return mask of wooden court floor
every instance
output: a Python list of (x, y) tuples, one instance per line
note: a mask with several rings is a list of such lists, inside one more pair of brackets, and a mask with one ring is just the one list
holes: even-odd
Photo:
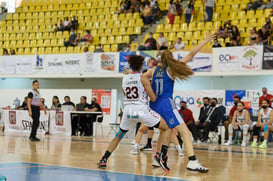
[[(171, 145), (168, 153), (169, 157), (168, 163), (171, 170), (166, 176), (161, 169), (151, 167), (153, 152), (142, 152), (137, 156), (128, 154), (132, 147), (130, 139), (124, 139), (120, 145), (110, 158), (108, 164), (108, 168), (103, 172), (98, 172), (96, 164), (99, 159), (104, 152), (111, 138), (73, 137), (51, 136), (43, 136), (40, 142), (29, 142), (28, 135), (16, 134), (2, 134), (0, 136), (0, 174), (3, 175), (7, 174), (7, 180), (49, 180), (41, 177), (45, 173), (42, 169), (35, 171), (33, 177), (29, 177), (31, 172), (21, 172), (20, 168), (26, 168), (46, 167), (48, 169), (52, 167), (51, 171), (55, 170), (47, 175), (53, 180), (70, 180), (64, 179), (67, 174), (74, 173), (83, 177), (76, 177), (72, 180), (80, 180), (86, 176), (85, 179), (91, 177), (87, 180), (142, 180), (192, 180), (196, 181), (203, 180), (207, 180), (211, 181), (218, 180), (251, 180), (255, 181), (260, 180), (264, 181), (273, 179), (273, 149), (272, 143), (267, 150), (262, 149), (244, 148), (237, 146), (223, 146), (208, 144), (210, 145), (194, 145), (196, 154), (201, 163), (210, 168), (209, 173), (198, 173), (185, 170), (187, 161), (187, 157), (178, 157), (174, 146)], [(136, 177), (122, 177), (118, 174), (127, 174), (131, 176), (136, 174)], [(74, 172), (73, 169), (80, 169), (84, 169), (84, 172)], [(58, 171), (55, 166), (61, 166), (57, 168), (66, 168)], [(105, 178), (105, 173), (113, 174)], [(65, 177), (56, 177), (63, 174)], [(23, 177), (24, 173), (29, 175)]]

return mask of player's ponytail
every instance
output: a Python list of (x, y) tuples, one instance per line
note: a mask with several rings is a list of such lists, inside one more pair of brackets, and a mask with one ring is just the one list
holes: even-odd
[(168, 68), (173, 76), (176, 78), (181, 79), (179, 80), (184, 80), (188, 79), (192, 74), (193, 76), (193, 72), (190, 67), (185, 64), (186, 63), (180, 62), (174, 59), (172, 52), (168, 50), (165, 50), (161, 55), (161, 66), (164, 68), (168, 67)]

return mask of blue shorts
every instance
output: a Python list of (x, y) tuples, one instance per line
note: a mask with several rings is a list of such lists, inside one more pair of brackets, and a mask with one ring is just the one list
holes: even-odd
[(165, 97), (160, 97), (162, 98), (157, 98), (156, 102), (150, 102), (150, 108), (156, 112), (161, 115), (161, 117), (165, 120), (169, 127), (169, 128), (173, 128), (183, 123), (184, 123), (183, 119), (177, 109), (174, 103), (173, 99)]

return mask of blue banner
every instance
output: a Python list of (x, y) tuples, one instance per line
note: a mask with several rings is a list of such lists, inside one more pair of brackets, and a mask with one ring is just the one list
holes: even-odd
[(119, 67), (119, 73), (122, 73), (124, 68), (128, 68), (129, 66), (127, 60), (130, 55), (136, 55), (136, 52), (120, 52), (120, 56)]
[(244, 90), (226, 90), (225, 97), (225, 105), (228, 106), (232, 106), (234, 105), (233, 100), (233, 99), (235, 96), (239, 96), (241, 98), (245, 97), (246, 93), (246, 91)]
[(148, 61), (152, 59), (155, 59), (156, 57), (156, 51), (140, 51), (137, 53), (145, 58), (142, 69), (143, 70), (141, 71), (146, 70), (149, 68), (148, 65)]

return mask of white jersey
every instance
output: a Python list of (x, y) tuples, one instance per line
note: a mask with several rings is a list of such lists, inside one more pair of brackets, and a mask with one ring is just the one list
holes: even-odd
[[(239, 112), (238, 113), (237, 118), (237, 122), (240, 123), (245, 122), (245, 114), (246, 110), (243, 110), (243, 112), (241, 116)], [(250, 122), (250, 117), (249, 120)]]
[(268, 108), (267, 114), (265, 114), (264, 109), (262, 109), (260, 110), (261, 118), (261, 122), (264, 123), (268, 123), (270, 120), (270, 113), (272, 109), (273, 108)]
[(122, 88), (125, 94), (124, 104), (127, 105), (131, 104), (136, 105), (148, 105), (148, 97), (145, 89), (141, 82), (141, 74), (139, 73), (135, 74), (131, 74), (127, 75), (123, 78), (122, 84)]

